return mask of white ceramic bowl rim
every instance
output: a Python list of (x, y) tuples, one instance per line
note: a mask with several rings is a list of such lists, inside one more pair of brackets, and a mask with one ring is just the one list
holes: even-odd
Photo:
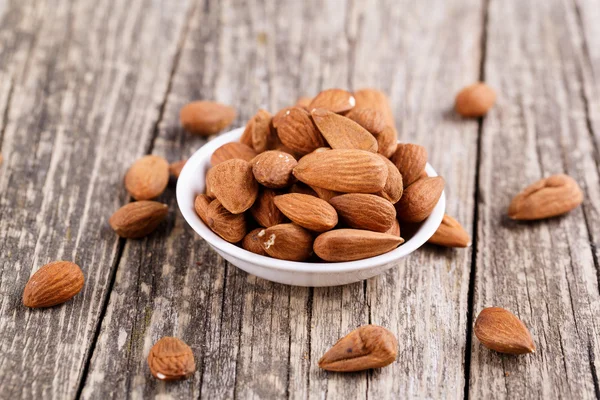
[[(194, 174), (202, 164), (209, 164), (212, 153), (223, 144), (239, 139), (245, 128), (238, 128), (229, 132), (222, 134), (204, 145), (189, 158), (179, 176), (176, 191), (177, 201), (181, 212), (186, 220), (196, 232), (212, 246), (247, 262), (261, 265), (269, 268), (289, 271), (317, 273), (348, 272), (385, 264), (392, 262), (412, 252), (423, 245), (436, 231), (442, 220), (445, 208), (445, 193), (443, 192), (431, 215), (427, 218), (414, 236), (396, 249), (382, 255), (354, 261), (334, 263), (312, 263), (281, 260), (255, 254), (228, 242), (221, 238), (205, 225), (195, 212), (194, 205), (195, 195), (203, 192), (194, 193), (190, 200), (186, 186), (196, 179), (204, 182), (204, 177), (198, 177)], [(437, 172), (427, 163), (426, 171), (429, 176), (437, 176)]]

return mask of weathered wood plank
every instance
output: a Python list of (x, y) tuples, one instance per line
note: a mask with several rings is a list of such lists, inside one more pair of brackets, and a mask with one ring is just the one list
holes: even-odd
[[(126, 167), (143, 149), (143, 144), (149, 142), (167, 84), (175, 50), (186, 8), (182, 3), (160, 8), (150, 1), (115, 2), (109, 1), (83, 1), (21, 2), (2, 3), (0, 33), (0, 103), (5, 111), (1, 114), (3, 164), (0, 168), (0, 270), (0, 369), (0, 392), (3, 398), (72, 398), (76, 395), (96, 332), (118, 254), (118, 239), (105, 223), (108, 217), (127, 198), (119, 183)], [(21, 303), (22, 289), (32, 273), (43, 264), (56, 259), (74, 260), (82, 267), (86, 280), (83, 291), (67, 304), (45, 310), (27, 310)], [(156, 49), (161, 49), (161, 56), (157, 58)]]
[[(483, 128), (479, 207), (478, 236), (474, 313), (487, 306), (503, 306), (516, 314), (530, 327), (538, 348), (535, 354), (518, 357), (503, 356), (485, 349), (474, 338), (471, 353), (470, 395), (474, 398), (490, 397), (541, 398), (595, 398), (599, 395), (597, 373), (600, 331), (599, 327), (600, 303), (597, 275), (591, 244), (597, 242), (600, 209), (598, 172), (593, 157), (593, 145), (587, 121), (581, 64), (585, 57), (574, 2), (558, 1), (494, 1), (490, 3), (485, 80), (499, 91), (498, 105), (485, 120)], [(517, 223), (507, 219), (506, 210), (512, 197), (525, 186), (541, 177), (562, 172), (572, 175), (586, 192), (583, 206), (562, 217), (532, 223)]]

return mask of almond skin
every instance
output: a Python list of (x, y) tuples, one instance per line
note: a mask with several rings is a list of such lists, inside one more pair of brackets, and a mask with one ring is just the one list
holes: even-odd
[(310, 187), (315, 193), (317, 197), (328, 202), (333, 198), (343, 193), (339, 192), (326, 189), (315, 186), (310, 186)]
[(484, 346), (490, 349), (501, 353), (514, 354), (523, 354), (535, 352), (536, 347), (529, 331), (522, 321), (509, 311), (499, 307), (490, 307), (482, 310), (479, 314), (475, 323), (474, 330), (476, 336)]
[(259, 153), (264, 151), (271, 147), (275, 138), (271, 131), (271, 123), (272, 115), (267, 111), (261, 108), (249, 121), (242, 136), (244, 138), (249, 137), (253, 149)]
[(242, 247), (246, 250), (259, 255), (267, 256), (267, 254), (263, 247), (262, 242), (263, 244), (262, 237), (265, 235), (264, 228), (258, 228), (249, 232), (244, 238), (242, 242)]
[(278, 114), (274, 119), (274, 125), (277, 131), (277, 135), (283, 144), (294, 152), (300, 155), (304, 155), (311, 152), (317, 148), (326, 146), (325, 141), (315, 125), (314, 124), (310, 115), (306, 110), (298, 107), (294, 107), (283, 110), (283, 114)]
[(220, 103), (209, 101), (197, 101), (186, 104), (180, 111), (180, 121), (184, 128), (190, 133), (202, 136), (209, 136), (217, 133), (229, 126), (236, 119), (236, 112), (234, 108)]
[(508, 210), (508, 215), (511, 219), (518, 220), (534, 220), (548, 218), (564, 214), (579, 206), (583, 200), (583, 193), (575, 180), (567, 175), (561, 174), (551, 176), (536, 182), (526, 188), (513, 199)]
[(212, 166), (215, 166), (225, 161), (232, 159), (239, 159), (244, 160), (250, 162), (258, 153), (252, 148), (248, 146), (238, 142), (231, 142), (223, 145), (217, 149), (215, 151), (212, 155), (210, 161)]
[(405, 189), (402, 198), (395, 205), (399, 221), (412, 222), (417, 223), (426, 219), (431, 213), (435, 207), (444, 189), (445, 181), (441, 176), (433, 177), (421, 178)]
[(234, 214), (239, 214), (249, 209), (253, 204), (258, 194), (258, 184), (254, 178), (252, 171), (252, 165), (246, 161), (238, 159), (232, 159), (221, 163), (213, 167), (208, 171), (206, 179), (207, 184), (214, 195), (227, 210)]
[(387, 95), (381, 91), (373, 88), (365, 88), (354, 92), (354, 96), (356, 100), (356, 105), (355, 109), (360, 109), (367, 108), (379, 111), (383, 115), (386, 125), (391, 127), (395, 127), (395, 124), (391, 107)]
[(252, 162), (252, 169), (255, 179), (264, 186), (271, 188), (282, 188), (287, 187), (294, 183), (295, 179), (292, 172), (297, 163), (296, 159), (288, 153), (276, 150), (272, 150), (263, 152), (254, 158)]
[(80, 292), (84, 284), (84, 275), (78, 265), (68, 261), (56, 261), (45, 265), (38, 270), (35, 274), (31, 276), (25, 287), (23, 294), (23, 304), (27, 307), (36, 308), (49, 307), (66, 302)]
[(398, 349), (398, 342), (395, 336), (388, 330), (380, 326), (374, 325), (364, 325), (354, 330), (347, 335), (336, 342), (334, 346), (325, 353), (318, 363), (319, 367), (328, 371), (345, 372), (351, 372), (383, 367), (388, 365), (396, 360)]
[(276, 225), (265, 229), (265, 233), (262, 238), (263, 242), (263, 247), (268, 255), (275, 258), (293, 261), (304, 261), (309, 258), (312, 254), (313, 237), (307, 230), (293, 223)]
[(331, 205), (325, 201), (316, 197), (304, 194), (297, 194), (291, 193), (275, 197), (274, 203), (282, 213), (295, 223), (306, 229), (317, 232), (323, 232), (334, 228), (338, 222), (338, 216), (335, 209)]
[(297, 179), (311, 186), (342, 192), (363, 193), (376, 193), (384, 188), (387, 178), (388, 170), (386, 165), (379, 155), (367, 151), (351, 149), (334, 149), (321, 152), (308, 154), (300, 159), (293, 172)]
[(393, 205), (384, 198), (370, 194), (353, 193), (337, 196), (331, 199), (330, 203), (338, 213), (341, 219), (350, 227), (358, 229), (364, 229), (379, 232), (385, 232), (390, 229), (396, 217), (396, 211)]
[(169, 179), (169, 164), (164, 158), (153, 155), (148, 155), (139, 159), (130, 167), (125, 176), (125, 187), (132, 197), (137, 200), (147, 200), (155, 198), (161, 195), (167, 187)]
[(393, 204), (397, 203), (402, 196), (404, 187), (403, 178), (401, 174), (397, 168), (394, 163), (393, 163), (382, 155), (381, 158), (385, 163), (388, 169), (388, 173), (386, 182), (384, 188), (376, 194), (388, 200)]
[(276, 206), (274, 200), (279, 193), (271, 189), (266, 188), (261, 190), (257, 199), (252, 207), (251, 206), (250, 212), (255, 221), (260, 225), (264, 227), (268, 227), (284, 223), (285, 217)]
[(328, 89), (319, 93), (311, 102), (308, 107), (308, 110), (311, 111), (316, 108), (320, 108), (328, 110), (335, 113), (343, 113), (349, 111), (355, 106), (356, 102), (355, 98), (351, 93), (341, 89)]
[(469, 235), (460, 224), (460, 223), (450, 216), (445, 214), (439, 227), (432, 237), (427, 241), (430, 243), (447, 247), (459, 247), (463, 248), (471, 245), (471, 239)]
[(404, 239), (393, 235), (365, 230), (351, 229), (337, 229), (323, 233), (317, 237), (314, 243), (314, 251), (321, 259), (331, 262), (339, 262), (363, 259), (383, 254), (394, 249), (404, 242)]
[(153, 201), (138, 201), (125, 205), (118, 210), (109, 218), (109, 223), (112, 228), (120, 237), (133, 239), (142, 238), (153, 232), (166, 217), (168, 213), (168, 205)]
[(493, 106), (496, 100), (496, 94), (494, 90), (484, 83), (479, 82), (463, 88), (457, 95), (455, 102), (455, 109), (457, 113), (464, 117), (480, 117), (486, 114)]
[(198, 215), (205, 224), (208, 225), (207, 218), (208, 207), (213, 200), (205, 194), (201, 194), (196, 196), (195, 200), (194, 205), (195, 210)]
[(187, 159), (186, 159), (174, 162), (169, 165), (169, 171), (170, 175), (177, 179), (178, 178), (179, 178), (181, 172), (187, 161)]
[(401, 236), (401, 229), (399, 223), (397, 219), (394, 219), (393, 223), (389, 230), (385, 232), (385, 233), (396, 236)]
[(232, 214), (224, 207), (218, 199), (214, 199), (209, 205), (206, 212), (207, 224), (210, 229), (225, 240), (231, 243), (236, 243), (242, 240), (247, 233), (246, 222), (244, 214)]
[(359, 149), (373, 152), (377, 152), (378, 146), (376, 139), (371, 133), (355, 122), (345, 117), (321, 108), (316, 108), (311, 111), (311, 115), (315, 124), (332, 149)]
[(404, 187), (407, 187), (417, 180), (425, 168), (427, 161), (427, 151), (423, 146), (407, 143), (398, 144), (394, 153), (392, 156), (391, 160), (396, 166), (402, 176)]
[(394, 152), (397, 144), (397, 133), (393, 127), (386, 124), (386, 120), (382, 112), (368, 108), (355, 108), (345, 116), (360, 125), (374, 136), (378, 144), (378, 152), (388, 158), (390, 158)]
[(157, 341), (151, 349), (147, 358), (148, 365), (153, 376), (158, 379), (167, 381), (185, 379), (193, 375), (196, 369), (194, 357), (192, 350), (187, 344), (179, 339), (172, 337), (164, 337)]

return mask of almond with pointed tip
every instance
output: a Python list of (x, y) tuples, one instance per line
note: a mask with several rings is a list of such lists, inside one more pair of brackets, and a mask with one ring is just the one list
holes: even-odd
[(390, 229), (396, 217), (396, 211), (393, 205), (387, 200), (376, 195), (356, 193), (339, 195), (331, 199), (330, 203), (338, 213), (340, 217), (350, 228), (363, 229), (379, 232), (385, 232)]
[(157, 202), (144, 200), (130, 203), (122, 207), (113, 214), (109, 219), (109, 223), (112, 228), (120, 237), (134, 239), (145, 237), (154, 231), (158, 226), (166, 217), (168, 213), (168, 205)]
[(317, 197), (328, 202), (333, 198), (343, 193), (335, 191), (334, 191), (327, 189), (322, 188), (315, 186), (309, 186), (315, 193)]
[(231, 142), (223, 145), (216, 149), (212, 155), (210, 160), (212, 167), (230, 159), (239, 159), (244, 160), (250, 162), (258, 153), (252, 148), (242, 143), (238, 142)]
[(499, 307), (490, 307), (482, 310), (477, 317), (474, 328), (475, 334), (482, 344), (486, 347), (501, 353), (516, 354), (534, 353), (536, 348), (529, 331), (522, 321), (509, 311)]
[(363, 259), (383, 254), (394, 249), (404, 242), (403, 238), (389, 234), (365, 230), (353, 229), (336, 229), (321, 234), (315, 239), (314, 246), (314, 251), (321, 259), (331, 262), (342, 262)]
[(395, 205), (398, 218), (401, 221), (418, 223), (426, 219), (431, 213), (439, 201), (445, 185), (445, 180), (441, 177), (438, 176), (434, 177), (421, 178), (406, 188), (401, 199)]
[(272, 257), (284, 260), (297, 261), (306, 261), (312, 254), (313, 237), (307, 230), (293, 223), (286, 223), (273, 226), (265, 229), (265, 233), (262, 238), (263, 242), (263, 247), (268, 255)]
[(309, 113), (305, 110), (299, 107), (294, 107), (283, 110), (283, 114), (279, 114), (275, 117), (274, 121), (278, 137), (284, 145), (299, 155), (305, 155), (320, 147), (326, 146), (324, 139), (313, 122)]
[(338, 222), (338, 216), (335, 209), (331, 205), (325, 201), (316, 197), (304, 194), (298, 194), (290, 193), (275, 197), (274, 202), (278, 209), (293, 222), (309, 230), (317, 232), (323, 232), (334, 228)]
[(260, 184), (269, 188), (277, 189), (287, 187), (294, 183), (295, 179), (292, 172), (297, 163), (296, 159), (288, 153), (276, 150), (270, 150), (262, 153), (255, 157), (252, 162), (252, 170), (255, 178)]
[(239, 214), (249, 209), (253, 204), (258, 194), (258, 185), (252, 172), (252, 166), (249, 162), (238, 159), (232, 159), (221, 163), (211, 168), (207, 173), (206, 180), (213, 194), (227, 210), (234, 214)]
[(384, 367), (392, 363), (396, 360), (398, 349), (398, 342), (395, 336), (388, 329), (375, 325), (363, 325), (342, 338), (330, 349), (325, 353), (318, 363), (319, 367), (328, 371), (345, 372), (351, 372)]
[(265, 250), (264, 250), (262, 238), (264, 236), (265, 232), (264, 228), (257, 228), (247, 233), (242, 242), (242, 247), (246, 250), (259, 255), (268, 256)]
[(148, 200), (153, 199), (161, 195), (167, 187), (169, 179), (169, 164), (165, 159), (159, 156), (152, 155), (148, 155), (139, 159), (130, 167), (125, 176), (124, 180), (126, 189), (135, 200)]
[(326, 89), (328, 90), (321, 91), (311, 102), (308, 107), (308, 110), (311, 111), (316, 108), (322, 108), (335, 113), (343, 113), (352, 109), (356, 103), (354, 96), (350, 92), (340, 89)]
[(274, 200), (279, 193), (271, 189), (263, 188), (259, 194), (254, 204), (250, 209), (250, 213), (256, 222), (263, 227), (268, 227), (280, 224), (285, 221), (285, 217), (276, 206)]
[(385, 233), (396, 236), (401, 236), (401, 229), (399, 223), (397, 219), (394, 219), (393, 223), (389, 230), (385, 232)]
[(220, 103), (209, 101), (196, 101), (187, 104), (180, 110), (180, 121), (184, 128), (190, 133), (202, 136), (207, 136), (215, 134), (219, 132), (231, 124), (236, 119), (236, 112), (234, 108)]
[(393, 127), (386, 124), (386, 120), (382, 112), (368, 108), (355, 108), (345, 116), (360, 125), (374, 136), (378, 144), (378, 152), (388, 158), (390, 158), (396, 149), (397, 141), (397, 133)]
[(23, 304), (28, 307), (35, 308), (49, 307), (66, 302), (80, 292), (84, 284), (84, 276), (80, 268), (77, 264), (67, 261), (55, 261), (43, 266), (31, 276), (25, 287), (23, 294)]
[(246, 222), (244, 214), (233, 214), (224, 207), (218, 199), (214, 199), (209, 205), (206, 212), (206, 218), (208, 227), (214, 232), (225, 240), (231, 243), (237, 243), (243, 239), (247, 232)]
[(169, 171), (170, 175), (177, 179), (178, 178), (179, 178), (181, 172), (187, 161), (187, 159), (183, 159), (172, 163), (169, 166)]
[(311, 110), (312, 117), (315, 124), (332, 149), (359, 149), (373, 152), (377, 152), (378, 146), (376, 139), (371, 133), (355, 122), (348, 118), (321, 108)]
[(446, 213), (444, 216), (440, 225), (432, 237), (427, 241), (430, 243), (447, 247), (467, 247), (471, 245), (471, 239), (469, 235), (460, 224), (460, 223)]
[(192, 350), (186, 343), (175, 337), (163, 337), (152, 346), (147, 358), (147, 362), (150, 370), (153, 376), (158, 379), (167, 381), (185, 379), (193, 375), (196, 369), (194, 357)]
[(513, 199), (508, 210), (508, 215), (511, 219), (518, 220), (534, 220), (548, 218), (564, 214), (579, 206), (583, 200), (583, 193), (576, 181), (572, 178), (564, 174), (557, 174), (536, 182), (526, 188)]
[(379, 90), (372, 88), (364, 88), (354, 92), (354, 96), (356, 101), (356, 109), (360, 109), (367, 108), (377, 110), (383, 114), (387, 126), (395, 127), (395, 124), (392, 111), (389, 100), (386, 94)]
[(482, 82), (478, 82), (464, 88), (457, 94), (455, 102), (455, 109), (458, 114), (465, 117), (480, 117), (486, 114), (494, 105), (496, 98), (496, 93), (491, 87)]
[(402, 196), (404, 187), (403, 178), (401, 174), (395, 165), (388, 159), (381, 155), (382, 161), (383, 159), (388, 169), (388, 174), (386, 182), (384, 187), (381, 191), (376, 194), (388, 200), (393, 204), (397, 203)]
[(427, 152), (424, 147), (416, 144), (404, 143), (398, 144), (394, 153), (391, 158), (391, 161), (395, 164), (402, 176), (404, 187), (407, 187), (417, 180), (426, 167), (427, 159)]
[(275, 137), (271, 130), (271, 125), (272, 115), (267, 111), (263, 109), (259, 109), (259, 111), (249, 120), (247, 124), (241, 140), (242, 143), (246, 143), (250, 141), (252, 147), (256, 152), (261, 153), (274, 145)]

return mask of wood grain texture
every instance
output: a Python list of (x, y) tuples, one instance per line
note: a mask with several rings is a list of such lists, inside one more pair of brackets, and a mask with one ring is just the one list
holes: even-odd
[[(478, 236), (474, 306), (475, 313), (487, 306), (500, 306), (508, 309), (521, 318), (531, 331), (537, 346), (537, 353), (521, 357), (503, 356), (486, 349), (473, 339), (469, 393), (472, 398), (492, 397), (525, 398), (571, 398), (590, 399), (599, 397), (597, 376), (600, 334), (599, 327), (600, 303), (596, 264), (590, 245), (598, 241), (599, 179), (593, 156), (593, 136), (589, 130), (581, 70), (586, 56), (582, 45), (580, 28), (574, 3), (559, 1), (492, 1), (490, 5), (485, 66), (486, 82), (499, 91), (498, 104), (484, 121), (482, 136)], [(569, 174), (579, 182), (585, 194), (584, 205), (564, 216), (539, 222), (519, 223), (507, 219), (506, 210), (512, 197), (530, 183), (549, 175), (563, 172)]]
[[(164, 96), (179, 33), (186, 7), (175, 6), (162, 10), (143, 1), (122, 3), (89, 1), (23, 2), (3, 3), (0, 7), (0, 97), (3, 164), (0, 168), (0, 338), (0, 392), (2, 398), (75, 398), (86, 367), (118, 254), (119, 240), (107, 225), (107, 218), (128, 198), (120, 183), (127, 165), (140, 155), (151, 139), (161, 100)], [(86, 281), (83, 290), (71, 302), (49, 309), (29, 311), (21, 303), (22, 290), (30, 275), (47, 262), (61, 259), (72, 260), (82, 267)], [(156, 47), (163, 49), (163, 57), (156, 58)]]

